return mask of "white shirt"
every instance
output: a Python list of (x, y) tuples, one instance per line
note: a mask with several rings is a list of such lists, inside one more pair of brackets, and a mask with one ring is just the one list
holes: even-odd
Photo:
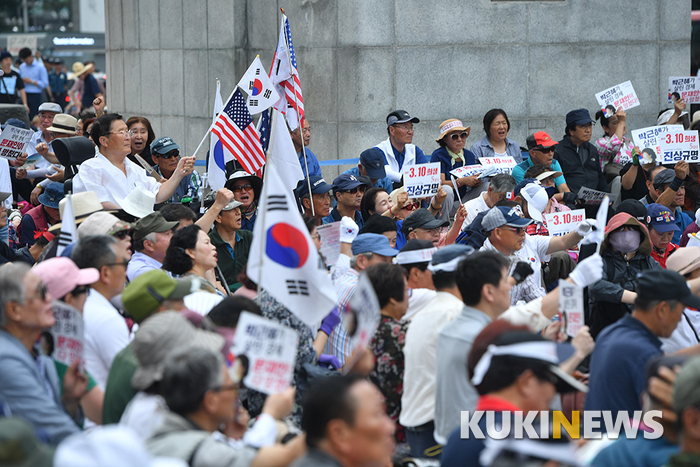
[(101, 389), (105, 389), (110, 368), (115, 357), (129, 342), (129, 330), (124, 319), (117, 310), (105, 297), (95, 290), (91, 289), (85, 303), (83, 312), (84, 322), (84, 355), (86, 368)]
[(13, 192), (12, 187), (9, 164), (8, 159), (0, 158), (0, 191), (12, 194), (4, 202), (5, 206), (8, 210), (12, 208), (13, 199), (12, 192)]
[(662, 349), (665, 353), (670, 354), (683, 349), (699, 344), (698, 336), (700, 335), (700, 311), (690, 309), (686, 308), (683, 312), (683, 317), (669, 338), (660, 338), (663, 344)]
[(461, 229), (463, 230), (474, 221), (477, 216), (480, 212), (487, 211), (490, 209), (486, 203), (485, 198), (487, 193), (485, 192), (479, 196), (469, 201), (464, 205), (467, 211), (467, 215)]
[[(37, 130), (32, 136), (30, 141), (26, 148), (26, 152), (28, 156), (32, 156), (39, 153), (36, 150), (36, 146), (41, 143), (46, 143), (48, 147), (49, 152), (53, 152), (52, 142), (47, 142), (43, 135), (42, 130)], [(35, 162), (35, 169), (45, 169), (51, 166), (52, 164), (42, 156)]]
[(73, 192), (77, 193), (91, 191), (97, 194), (100, 202), (110, 202), (121, 206), (119, 201), (124, 199), (138, 186), (157, 195), (161, 185), (155, 178), (149, 176), (145, 170), (126, 158), (125, 161), (126, 175), (106, 158), (98, 152), (95, 158), (85, 161), (79, 168), (79, 173), (73, 178)]
[(142, 252), (135, 252), (132, 256), (127, 267), (127, 277), (130, 283), (138, 276), (153, 269), (162, 269), (162, 264), (154, 258), (148, 256)]
[(433, 290), (425, 288), (411, 288), (409, 291), (409, 302), (406, 314), (401, 319), (401, 321), (409, 321), (427, 305), (435, 296), (437, 292)]
[(440, 330), (458, 316), (464, 306), (463, 302), (452, 294), (445, 292), (436, 292), (434, 296), (422, 310), (413, 316), (405, 338), (405, 343), (403, 351), (405, 359), (403, 392), (401, 402), (400, 424), (407, 427), (416, 427), (434, 420), (435, 414), (436, 356), (437, 344)]

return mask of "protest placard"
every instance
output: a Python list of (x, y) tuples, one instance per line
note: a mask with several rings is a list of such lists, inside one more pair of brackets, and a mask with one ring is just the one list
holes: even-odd
[(543, 215), (546, 222), (546, 226), (550, 236), (563, 236), (576, 228), (585, 218), (585, 209), (579, 209), (578, 210), (558, 212), (546, 214)]
[(565, 323), (563, 323), (566, 333), (570, 336), (574, 337), (584, 324), (583, 289), (575, 284), (562, 279), (559, 279), (559, 311), (563, 314)]
[(613, 116), (617, 109), (622, 107), (623, 111), (640, 105), (639, 100), (631, 83), (631, 81), (627, 81), (618, 85), (614, 86), (596, 94), (595, 96), (601, 109), (607, 118)]
[(512, 170), (517, 164), (513, 157), (509, 156), (503, 156), (501, 157), (483, 157), (479, 158), (479, 162), (483, 167), (483, 169), (495, 169), (493, 175), (502, 173), (506, 173), (510, 174)]
[(440, 173), (440, 163), (436, 162), (437, 163), (419, 164), (407, 167), (403, 170), (403, 178), (404, 186), (409, 197), (413, 199), (433, 196), (437, 194), (441, 182)]
[(253, 314), (248, 312), (242, 312), (238, 321), (231, 351), (236, 359), (244, 355), (248, 358), (248, 370), (244, 380), (246, 387), (268, 394), (282, 393), (291, 383), (295, 366), (298, 342), (298, 336), (295, 330), (281, 324)]
[(476, 175), (482, 172), (485, 168), (480, 164), (474, 164), (476, 165), (471, 165), (459, 167), (452, 170), (450, 172), (455, 178), (459, 178)]
[[(350, 339), (350, 349), (353, 350), (368, 346), (377, 329), (380, 319), (380, 308), (373, 287), (366, 274), (361, 274), (359, 278), (357, 286), (350, 299), (348, 306), (340, 311), (341, 318), (344, 326)], [(354, 361), (346, 361), (345, 371), (353, 366)]]
[(18, 159), (25, 150), (28, 144), (31, 139), (33, 131), (7, 125), (0, 135), (0, 157), (12, 160)]
[(659, 144), (659, 136), (664, 135), (672, 131), (684, 130), (682, 125), (661, 125), (659, 126), (647, 127), (636, 130), (632, 130), (631, 133), (633, 139), (634, 145), (638, 147), (643, 151), (648, 148), (653, 150), (658, 160), (660, 157), (661, 152)]
[(691, 163), (695, 163), (700, 162), (700, 156), (698, 150), (698, 131), (686, 131), (681, 128), (679, 130), (675, 130), (662, 136), (659, 138), (660, 156), (660, 160), (661, 164), (674, 164), (682, 160)]
[(683, 77), (671, 76), (669, 79), (669, 84), (668, 101), (671, 102), (671, 97), (674, 92), (679, 94), (681, 99), (687, 104), (693, 104), (700, 103), (700, 85), (699, 78), (694, 76), (692, 77)]
[(52, 308), (56, 322), (50, 330), (54, 343), (54, 350), (52, 356), (58, 362), (69, 366), (76, 361), (80, 362), (82, 368), (84, 341), (84, 327), (83, 318), (80, 312), (74, 308), (59, 301), (53, 301)]
[(328, 223), (317, 227), (317, 233), (319, 234), (321, 243), (321, 249), (320, 251), (324, 258), (327, 266), (331, 266), (336, 263), (340, 254), (340, 221)]
[(611, 199), (608, 201), (613, 202), (617, 199), (617, 195), (603, 192), (585, 187), (581, 187), (577, 195), (578, 199), (583, 200), (586, 205), (600, 205), (603, 199), (607, 196)]

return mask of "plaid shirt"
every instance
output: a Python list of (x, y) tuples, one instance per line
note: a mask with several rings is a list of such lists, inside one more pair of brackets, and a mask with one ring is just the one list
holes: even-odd
[[(324, 349), (324, 354), (330, 354), (334, 356), (339, 360), (341, 365), (345, 364), (346, 357), (349, 356), (352, 350), (350, 347), (350, 339), (344, 326), (342, 319), (332, 332)], [(350, 268), (345, 275), (339, 278), (335, 284), (335, 288), (338, 298), (338, 309), (342, 310), (348, 305), (350, 298), (355, 290), (359, 279), (359, 272), (354, 269)]]

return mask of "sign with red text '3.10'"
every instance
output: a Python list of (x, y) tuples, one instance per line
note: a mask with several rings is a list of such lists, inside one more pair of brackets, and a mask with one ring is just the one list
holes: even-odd
[(659, 143), (661, 164), (674, 164), (682, 160), (691, 163), (695, 163), (700, 162), (700, 155), (698, 150), (699, 146), (698, 135), (697, 131), (676, 130), (663, 135), (659, 136)]
[(437, 194), (441, 182), (440, 173), (440, 163), (436, 162), (437, 163), (419, 164), (405, 167), (403, 173), (403, 180), (404, 186), (409, 197), (413, 199), (433, 196)]
[(585, 209), (577, 209), (579, 210), (556, 212), (554, 213), (544, 214), (547, 229), (549, 232), (550, 236), (563, 236), (576, 228), (585, 218)]

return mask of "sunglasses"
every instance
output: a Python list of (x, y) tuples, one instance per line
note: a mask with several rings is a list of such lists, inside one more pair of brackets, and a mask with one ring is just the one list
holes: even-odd
[(544, 147), (536, 149), (536, 151), (543, 153), (552, 153), (555, 151), (554, 147)]
[(360, 186), (347, 190), (341, 190), (342, 194), (343, 193), (357, 194), (358, 192), (363, 193), (365, 192), (365, 186)]
[(460, 139), (467, 139), (468, 135), (466, 132), (465, 132), (458, 133), (454, 133), (450, 135), (451, 139), (455, 141), (459, 140)]
[(519, 235), (527, 229), (524, 227), (517, 227), (505, 226), (501, 226), (501, 228), (514, 232), (518, 235)]
[(249, 191), (253, 189), (253, 186), (250, 184), (247, 184), (243, 185), (239, 185), (232, 187), (231, 191), (235, 193), (239, 193), (245, 190), (245, 191)]
[(419, 208), (420, 206), (420, 204), (416, 202), (413, 203), (404, 205), (403, 209), (410, 210), (408, 211), (413, 211)]
[(157, 154), (157, 157), (168, 160), (168, 159), (175, 158), (179, 158), (180, 154), (178, 150), (174, 150), (164, 154)]
[(127, 230), (122, 230), (113, 234), (113, 237), (122, 240), (126, 239), (130, 234), (131, 233)]

